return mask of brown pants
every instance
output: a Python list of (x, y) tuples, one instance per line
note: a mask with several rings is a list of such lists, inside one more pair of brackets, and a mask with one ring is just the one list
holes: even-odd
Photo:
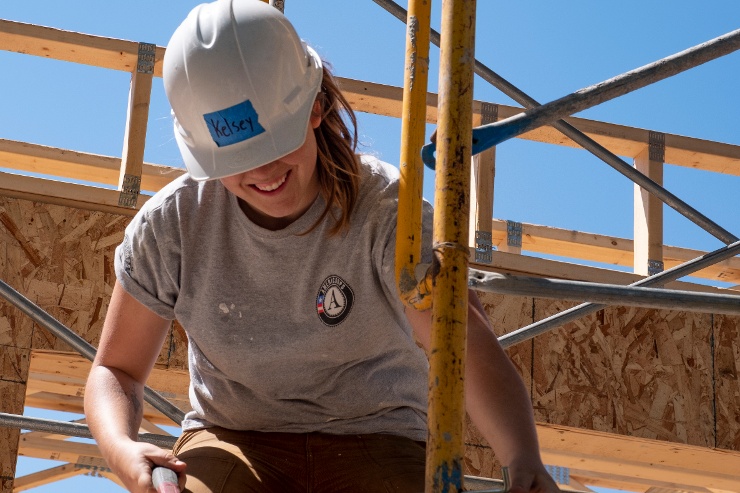
[(425, 461), (425, 447), (423, 443), (392, 435), (333, 435), (317, 433), (299, 434), (232, 431), (220, 427), (184, 432), (174, 447), (174, 453), (187, 464), (187, 480), (186, 493), (389, 493), (422, 493), (424, 489)]

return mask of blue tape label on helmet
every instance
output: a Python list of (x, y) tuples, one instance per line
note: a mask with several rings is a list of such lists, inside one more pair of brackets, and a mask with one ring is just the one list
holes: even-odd
[(258, 116), (250, 100), (246, 100), (243, 102), (222, 110), (202, 115), (207, 125), (212, 138), (218, 147), (223, 147), (247, 140), (264, 132), (264, 128), (258, 123)]

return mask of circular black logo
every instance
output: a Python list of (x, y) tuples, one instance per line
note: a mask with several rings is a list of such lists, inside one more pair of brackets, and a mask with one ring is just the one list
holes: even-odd
[(352, 290), (348, 284), (340, 277), (335, 275), (331, 275), (322, 282), (316, 301), (316, 307), (319, 317), (324, 324), (331, 327), (338, 325), (346, 318), (352, 307), (354, 300), (354, 295)]

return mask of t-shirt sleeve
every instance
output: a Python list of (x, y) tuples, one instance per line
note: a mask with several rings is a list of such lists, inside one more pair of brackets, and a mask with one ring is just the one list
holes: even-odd
[(173, 245), (172, 239), (163, 234), (157, 235), (155, 224), (146, 214), (140, 211), (126, 228), (123, 242), (116, 248), (114, 263), (115, 273), (118, 281), (125, 291), (162, 318), (170, 320), (175, 319), (174, 308), (179, 290), (178, 276), (179, 255)]

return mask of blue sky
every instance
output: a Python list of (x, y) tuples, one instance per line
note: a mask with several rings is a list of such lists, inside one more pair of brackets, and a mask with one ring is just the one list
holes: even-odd
[[(619, 2), (530, 0), (517, 2), (478, 1), (476, 58), (539, 101), (547, 102), (740, 28), (740, 2), (733, 0), (687, 1), (624, 0)], [(106, 155), (121, 155), (129, 79), (127, 74), (0, 51), (0, 137)], [(585, 151), (528, 142), (515, 139), (498, 146), (494, 217), (628, 238), (632, 237), (633, 184)], [(740, 53), (735, 53), (583, 112), (577, 116), (637, 127), (739, 145), (738, 116), (740, 112)], [(286, 13), (301, 34), (333, 67), (340, 76), (399, 86), (403, 83), (404, 25), (370, 0), (325, 0), (321, 2), (286, 0)], [(100, 2), (96, 0), (3, 0), (0, 18), (105, 36), (165, 45), (176, 26), (198, 2), (190, 0), (137, 0)], [(665, 166), (665, 187), (733, 234), (740, 235), (740, 177)], [(145, 158), (148, 162), (178, 166), (182, 163), (172, 136), (170, 115), (159, 80), (155, 80)], [(368, 149), (392, 164), (398, 162), (400, 121), (371, 115), (359, 115), (361, 139)], [(669, 208), (665, 212), (665, 244), (711, 251), (722, 243)], [(80, 480), (93, 481), (94, 491), (121, 491), (103, 478), (72, 479), (35, 490), (41, 492), (80, 491)], [(513, 105), (512, 101), (482, 80), (476, 77), (475, 99)], [(430, 91), (436, 91), (438, 49), (431, 47)], [(440, 0), (434, 3), (433, 27), (439, 30)], [(20, 460), (19, 472), (43, 467), (29, 461)], [(425, 196), (431, 200), (433, 174), (427, 171)]]

